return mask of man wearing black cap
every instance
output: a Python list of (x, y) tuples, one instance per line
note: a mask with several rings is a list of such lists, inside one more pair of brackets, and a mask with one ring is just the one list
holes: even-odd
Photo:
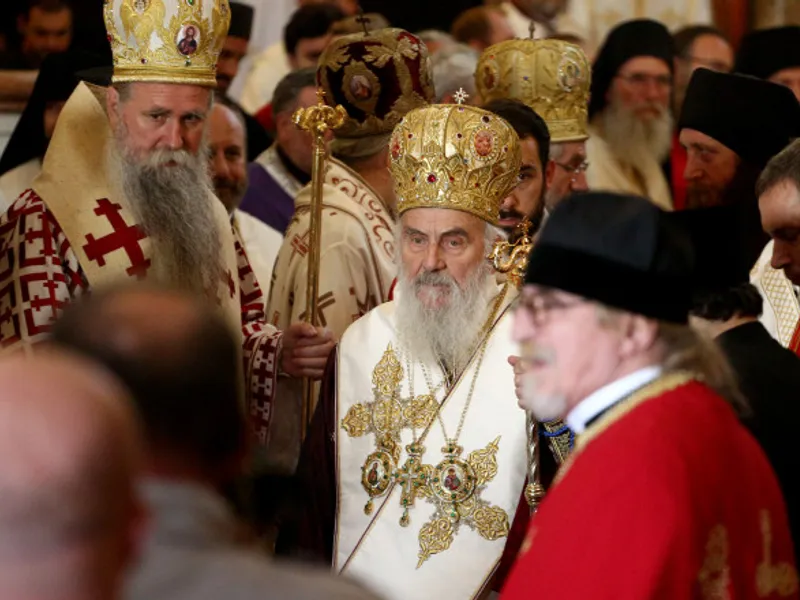
[(691, 298), (692, 250), (690, 240), (665, 213), (642, 198), (597, 192), (569, 197), (554, 209), (531, 253), (522, 297), (515, 316), (514, 334), (532, 368), (525, 376), (521, 404), (542, 421), (562, 417), (577, 435), (574, 453), (541, 506), (501, 598), (511, 600), (530, 598), (534, 588), (538, 597), (568, 599), (720, 598), (723, 591), (736, 598), (778, 597), (777, 589), (796, 597), (797, 583), (792, 545), (780, 488), (758, 444), (739, 422), (732, 404), (740, 403), (733, 377), (720, 352), (687, 325)]
[(756, 180), (767, 162), (800, 134), (800, 106), (790, 91), (780, 85), (741, 75), (716, 73), (705, 69), (697, 69), (690, 81), (679, 124), (680, 141), (687, 150), (687, 162), (684, 174), (687, 186), (687, 208), (721, 205), (735, 206), (744, 225), (739, 234), (739, 241), (753, 258), (750, 267), (762, 253), (753, 281), (766, 300), (762, 320), (772, 335), (787, 345), (798, 319), (798, 307), (786, 278), (768, 265), (772, 248), (767, 235), (762, 232), (755, 191)]
[[(252, 29), (254, 10), (251, 6), (237, 2), (230, 2), (231, 19), (229, 30), (222, 47), (217, 65), (216, 77), (218, 91), (226, 97), (228, 102), (235, 104), (227, 95), (231, 83), (237, 74), (241, 60), (246, 56)], [(247, 135), (247, 156), (255, 157), (268, 148), (271, 142), (270, 136), (257, 120), (243, 110), (237, 105), (244, 117)]]
[(756, 31), (750, 34), (743, 39), (736, 57), (735, 72), (750, 75), (771, 81), (789, 87), (800, 101), (800, 26), (794, 25)]
[(673, 63), (673, 40), (667, 29), (660, 23), (645, 18), (625, 22), (612, 30), (598, 54), (593, 66), (589, 108), (590, 138), (587, 142), (587, 158), (590, 165), (586, 175), (589, 188), (642, 195), (664, 209), (672, 209), (672, 198), (662, 164), (669, 156), (672, 126), (670, 109)]
[(745, 203), (753, 204), (757, 177), (772, 156), (778, 153), (795, 137), (800, 136), (800, 106), (789, 91), (780, 86), (751, 77), (720, 73), (703, 68), (696, 70), (689, 83), (679, 123), (680, 141), (689, 153), (684, 177), (687, 183), (687, 208), (724, 204)]
[(750, 269), (755, 259), (740, 242), (738, 233), (744, 225), (733, 207), (723, 206), (705, 209), (681, 211), (673, 215), (689, 232), (695, 251), (695, 271), (691, 314), (690, 319), (693, 326), (711, 336), (722, 350), (736, 374), (741, 390), (751, 407), (751, 414), (744, 421), (764, 449), (778, 477), (787, 504), (793, 540), (796, 547), (800, 540), (800, 458), (792, 442), (796, 423), (800, 421), (800, 408), (796, 401), (800, 394), (800, 359), (772, 337), (758, 320), (763, 310), (763, 300), (757, 288), (749, 282)]

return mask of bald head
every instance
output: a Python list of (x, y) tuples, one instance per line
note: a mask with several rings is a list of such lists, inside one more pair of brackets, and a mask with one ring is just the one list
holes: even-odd
[(150, 465), (156, 462), (214, 469), (240, 455), (245, 443), (245, 422), (240, 400), (239, 333), (231, 331), (216, 309), (199, 300), (174, 292), (139, 286), (93, 293), (91, 297), (72, 306), (54, 328), (53, 341), (103, 364), (127, 386), (143, 423)]
[(32, 358), (12, 357), (0, 361), (0, 533), (0, 596), (52, 598), (91, 597), (88, 587), (114, 598), (120, 574), (131, 557), (139, 513), (134, 491), (134, 479), (138, 472), (140, 444), (137, 421), (124, 389), (106, 371), (73, 356), (44, 350)]

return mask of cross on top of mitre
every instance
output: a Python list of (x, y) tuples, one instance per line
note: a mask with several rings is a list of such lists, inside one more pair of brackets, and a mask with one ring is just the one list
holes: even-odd
[(359, 7), (359, 11), (357, 16), (355, 18), (356, 22), (362, 25), (365, 35), (369, 34), (368, 28), (367, 26), (371, 19), (364, 14), (363, 8)]
[(456, 92), (454, 93), (453, 98), (458, 105), (463, 104), (469, 97), (469, 93), (465, 92), (463, 88), (461, 88)]

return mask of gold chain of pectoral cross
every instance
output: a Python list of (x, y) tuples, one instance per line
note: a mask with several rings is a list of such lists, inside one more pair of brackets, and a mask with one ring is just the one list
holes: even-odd
[[(409, 524), (408, 511), (417, 497), (423, 497), (437, 505), (431, 521), (422, 527), (419, 534), (420, 547), (418, 568), (432, 555), (449, 548), (461, 523), (465, 523), (486, 539), (493, 540), (508, 535), (508, 515), (501, 508), (492, 506), (479, 497), (483, 488), (497, 473), (496, 453), (499, 447), (499, 437), (482, 449), (473, 451), (466, 460), (459, 457), (463, 449), (457, 445), (475, 388), (490, 334), (508, 290), (507, 284), (498, 295), (489, 316), (478, 337), (476, 368), (454, 441), (448, 439), (440, 413), (447, 399), (466, 369), (457, 376), (441, 403), (435, 401), (439, 385), (434, 388), (428, 380), (430, 394), (416, 398), (412, 392), (409, 399), (401, 400), (399, 391), (404, 369), (390, 343), (373, 372), (374, 401), (351, 406), (341, 425), (352, 438), (371, 433), (376, 433), (376, 451), (368, 455), (362, 467), (362, 486), (370, 497), (364, 509), (366, 514), (371, 514), (373, 499), (385, 495), (395, 483), (401, 485), (402, 527)], [(435, 418), (439, 419), (446, 442), (443, 452), (445, 457), (437, 466), (425, 465), (421, 459), (425, 449), (423, 445)], [(412, 431), (412, 443), (406, 446), (408, 457), (403, 466), (398, 468), (400, 456), (400, 431), (408, 426)], [(413, 381), (413, 370), (409, 367), (409, 379)], [(415, 435), (418, 428), (423, 430), (420, 436)]]

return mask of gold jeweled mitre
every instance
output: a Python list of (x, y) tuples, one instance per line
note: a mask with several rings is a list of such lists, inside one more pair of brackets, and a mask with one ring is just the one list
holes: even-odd
[(514, 130), (506, 121), (494, 114), (475, 107), (454, 104), (425, 106), (409, 112), (394, 130), (390, 141), (391, 169), (398, 198), (398, 209), (400, 214), (413, 208), (442, 208), (466, 211), (494, 225), (498, 221), (500, 204), (517, 183), (521, 162), (518, 137)]
[(216, 65), (230, 22), (230, 9), (228, 0), (105, 0), (104, 20), (113, 56), (113, 82), (148, 81), (216, 87)]
[(546, 121), (553, 143), (580, 141), (588, 138), (587, 127), (589, 93), (591, 80), (591, 65), (581, 48), (573, 44), (557, 40), (517, 39), (496, 44), (486, 49), (480, 57), (475, 75), (477, 89), (485, 103), (497, 99), (513, 99), (523, 102), (534, 110)]

